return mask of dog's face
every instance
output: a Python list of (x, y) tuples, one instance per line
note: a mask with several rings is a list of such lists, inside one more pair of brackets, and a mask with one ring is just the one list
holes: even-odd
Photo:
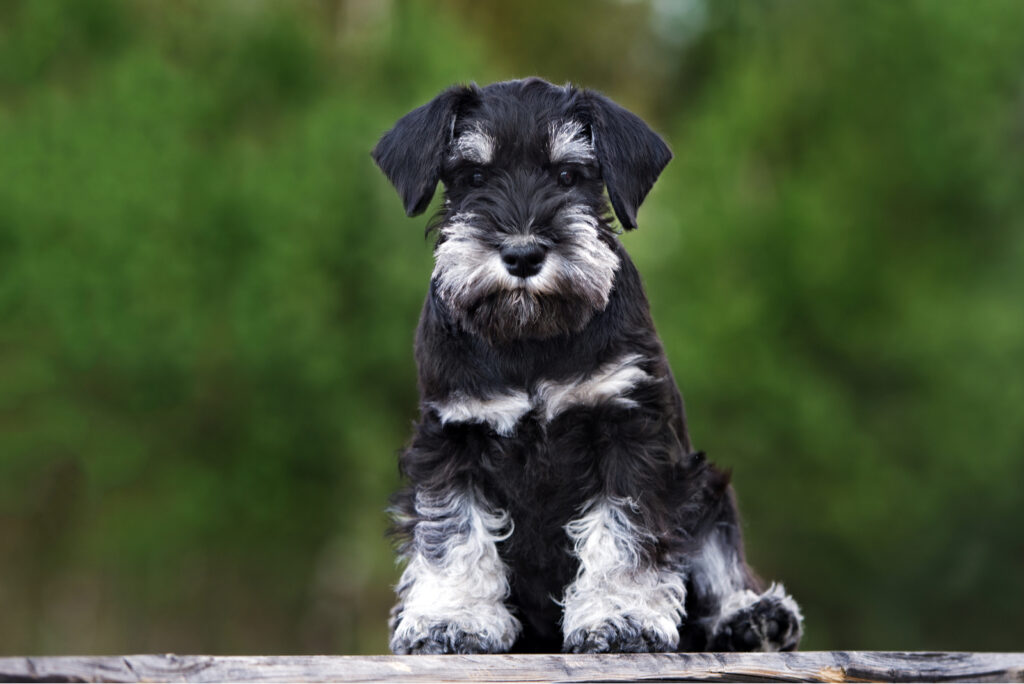
[(570, 87), (557, 87), (537, 78), (478, 87), (454, 87), (401, 119), (374, 149), (374, 158), (402, 196), (409, 216), (424, 211), (440, 179), (445, 184), (445, 200), (435, 225), (439, 232), (432, 280), (437, 295), (462, 327), (495, 343), (524, 339), (541, 339), (576, 332), (607, 305), (620, 261), (604, 195), (605, 187), (622, 226), (634, 229), (637, 209), (671, 155), (665, 143), (638, 118), (599, 94)]

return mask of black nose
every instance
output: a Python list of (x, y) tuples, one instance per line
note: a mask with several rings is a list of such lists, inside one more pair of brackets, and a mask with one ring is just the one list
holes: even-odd
[(517, 245), (504, 247), (501, 251), (501, 258), (508, 272), (515, 277), (527, 278), (540, 272), (545, 256), (545, 251), (541, 246), (533, 244)]

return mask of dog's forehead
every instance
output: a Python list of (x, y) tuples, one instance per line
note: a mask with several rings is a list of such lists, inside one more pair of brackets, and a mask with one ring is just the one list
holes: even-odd
[(542, 82), (505, 82), (483, 88), (477, 102), (455, 122), (453, 133), (453, 153), (476, 163), (512, 162), (526, 160), (589, 162), (592, 158), (589, 142), (589, 132), (582, 115), (577, 91), (569, 87), (560, 87)]

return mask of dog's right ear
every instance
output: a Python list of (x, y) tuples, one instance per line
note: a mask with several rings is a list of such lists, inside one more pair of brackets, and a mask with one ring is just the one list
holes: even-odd
[(444, 154), (451, 140), (456, 117), (460, 110), (477, 91), (475, 87), (455, 86), (443, 92), (430, 102), (412, 111), (400, 119), (389, 132), (384, 135), (372, 151), (372, 157), (401, 196), (407, 216), (416, 216), (424, 211), (433, 197), (439, 177)]

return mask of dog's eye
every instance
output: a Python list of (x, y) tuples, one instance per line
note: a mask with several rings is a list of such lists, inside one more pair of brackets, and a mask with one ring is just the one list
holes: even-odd
[(564, 168), (558, 175), (557, 179), (559, 184), (564, 187), (570, 187), (575, 185), (577, 178), (575, 172)]
[(472, 173), (469, 179), (470, 185), (477, 188), (482, 187), (485, 183), (486, 179), (485, 175), (482, 171), (478, 170)]

